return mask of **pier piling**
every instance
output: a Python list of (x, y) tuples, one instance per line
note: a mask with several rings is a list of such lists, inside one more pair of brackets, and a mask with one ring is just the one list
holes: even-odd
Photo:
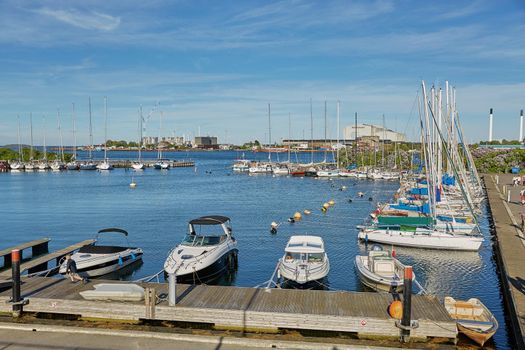
[(406, 266), (404, 270), (404, 280), (403, 303), (403, 312), (401, 324), (403, 327), (401, 332), (402, 336), (401, 337), (403, 342), (407, 342), (410, 338), (411, 316), (411, 310), (412, 302), (411, 304), (412, 289), (412, 285), (413, 273), (412, 266)]
[(169, 306), (175, 306), (176, 304), (176, 274), (171, 272), (168, 276), (168, 302)]
[(20, 250), (16, 249), (11, 251), (12, 273), (12, 279), (13, 283), (12, 292), (12, 311), (13, 317), (20, 317), (22, 310), (22, 305), (20, 302), (21, 290), (20, 285), (21, 287), (20, 274)]

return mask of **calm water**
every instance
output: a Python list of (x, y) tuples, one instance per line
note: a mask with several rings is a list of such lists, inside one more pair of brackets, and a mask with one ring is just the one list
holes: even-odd
[[(356, 225), (362, 223), (378, 202), (388, 201), (398, 186), (397, 182), (279, 177), (263, 175), (232, 174), (230, 167), (233, 159), (241, 156), (235, 152), (195, 152), (189, 153), (166, 153), (166, 157), (182, 160), (191, 158), (196, 161), (196, 168), (177, 168), (166, 171), (150, 169), (140, 172), (116, 168), (111, 172), (45, 172), (0, 174), (0, 190), (3, 233), (0, 247), (7, 247), (28, 240), (47, 236), (52, 238), (50, 249), (59, 248), (94, 236), (98, 229), (108, 227), (120, 227), (128, 230), (130, 244), (144, 248), (144, 263), (126, 278), (132, 280), (153, 274), (161, 270), (168, 250), (181, 241), (187, 230), (187, 222), (194, 217), (211, 214), (227, 215), (232, 219), (233, 231), (239, 243), (239, 268), (231, 284), (249, 287), (268, 281), (290, 235), (295, 234), (315, 234), (323, 237), (332, 264), (328, 282), (331, 289), (355, 291), (363, 290), (355, 271), (354, 260), (356, 254), (365, 253), (365, 246), (358, 243)], [(499, 281), (493, 257), (487, 219), (484, 214), (481, 222), (486, 241), (479, 253), (446, 252), (403, 248), (397, 248), (398, 259), (413, 266), (418, 280), (427, 291), (441, 297), (451, 295), (457, 298), (478, 297), (494, 312), (500, 323), (500, 329), (494, 338), (498, 348), (510, 348), (504, 315)], [(311, 209), (313, 213), (294, 225), (285, 221), (296, 212)], [(324, 215), (320, 209), (323, 203), (333, 198), (337, 204)], [(270, 235), (269, 228), (272, 221), (283, 222), (276, 235)], [(111, 158), (126, 158), (136, 156), (128, 152), (113, 152)], [(267, 159), (267, 155), (246, 153), (247, 158)], [(310, 161), (310, 154), (298, 155), (300, 161)], [(156, 153), (144, 153), (143, 158), (156, 158)], [(355, 198), (358, 191), (365, 192), (365, 199)], [(138, 188), (128, 188), (133, 176)], [(318, 153), (315, 159), (322, 159), (324, 154)], [(281, 161), (287, 158), (287, 154), (280, 154)], [(343, 185), (348, 187), (344, 192), (340, 190)], [(117, 237), (107, 238), (116, 243)]]

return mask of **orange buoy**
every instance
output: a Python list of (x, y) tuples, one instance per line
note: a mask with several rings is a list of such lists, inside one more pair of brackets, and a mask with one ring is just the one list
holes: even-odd
[(299, 220), (303, 217), (302, 216), (300, 212), (295, 212), (293, 217), (294, 217), (295, 220)]
[(403, 311), (403, 305), (401, 301), (397, 300), (396, 300), (392, 302), (391, 302), (388, 309), (388, 312), (391, 317), (395, 319), (402, 319)]
[(330, 206), (330, 204), (328, 203), (324, 203), (323, 206), (323, 208), (328, 209)]
[(332, 199), (330, 200), (329, 200), (328, 204), (331, 206), (335, 205), (335, 201)]

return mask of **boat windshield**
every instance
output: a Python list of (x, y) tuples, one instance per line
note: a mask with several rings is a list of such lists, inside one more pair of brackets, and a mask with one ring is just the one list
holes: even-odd
[(324, 257), (324, 253), (295, 253), (287, 252), (285, 256), (285, 262), (304, 261), (302, 262), (316, 263), (323, 262)]
[(226, 235), (216, 236), (209, 236), (195, 235), (187, 234), (181, 244), (187, 246), (195, 246), (193, 247), (202, 246), (210, 246), (217, 245), (226, 240)]

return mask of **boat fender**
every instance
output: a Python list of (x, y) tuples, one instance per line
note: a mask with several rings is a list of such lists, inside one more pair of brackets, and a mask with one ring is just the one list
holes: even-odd
[(119, 266), (122, 266), (123, 265), (123, 261), (121, 256), (119, 256), (118, 261)]

